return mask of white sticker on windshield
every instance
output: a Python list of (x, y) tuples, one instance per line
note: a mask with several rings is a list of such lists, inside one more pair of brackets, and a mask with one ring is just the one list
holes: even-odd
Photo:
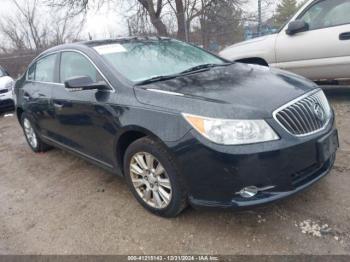
[(118, 53), (127, 52), (127, 50), (120, 44), (109, 44), (111, 45), (107, 45), (97, 46), (93, 48), (101, 55), (114, 53)]

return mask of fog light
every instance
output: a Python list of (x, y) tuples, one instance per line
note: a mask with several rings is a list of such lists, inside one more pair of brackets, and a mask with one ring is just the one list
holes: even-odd
[(237, 193), (242, 197), (245, 198), (251, 198), (255, 196), (259, 191), (259, 189), (255, 186), (244, 187), (240, 192)]
[(243, 189), (235, 194), (239, 195), (244, 198), (251, 198), (255, 196), (260, 192), (266, 191), (272, 189), (276, 187), (277, 186), (268, 186), (261, 188), (259, 188), (255, 186), (250, 186), (243, 188)]

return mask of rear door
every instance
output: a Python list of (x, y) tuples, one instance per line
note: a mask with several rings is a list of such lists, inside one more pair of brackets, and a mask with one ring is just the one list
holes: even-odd
[(276, 45), (276, 51), (277, 67), (295, 72), (313, 80), (334, 79), (350, 78), (350, 0), (320, 0), (315, 2), (305, 9), (296, 19), (303, 20), (309, 24), (309, 30), (290, 36), (286, 34), (285, 29), (278, 35)]
[(28, 70), (25, 83), (20, 92), (22, 92), (19, 97), (23, 99), (22, 103), (26, 112), (32, 119), (35, 124), (37, 130), (43, 135), (49, 136), (49, 134), (53, 129), (54, 118), (52, 104), (50, 102), (53, 88), (59, 85), (57, 71), (58, 70), (57, 63), (58, 54), (56, 52), (55, 54), (51, 54), (37, 60)]

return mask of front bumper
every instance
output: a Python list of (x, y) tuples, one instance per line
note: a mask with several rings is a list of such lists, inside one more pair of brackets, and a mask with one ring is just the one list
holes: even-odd
[(300, 172), (304, 175), (300, 176), (299, 185), (294, 187), (292, 190), (283, 192), (275, 192), (274, 189), (268, 191), (264, 191), (260, 192), (254, 197), (248, 199), (237, 195), (229, 202), (218, 202), (208, 201), (191, 198), (190, 199), (191, 204), (196, 207), (211, 207), (232, 208), (241, 209), (255, 207), (278, 201), (293, 195), (309, 187), (318, 181), (329, 173), (333, 166), (335, 159), (335, 155), (322, 165), (311, 167), (307, 170)]
[(0, 111), (8, 110), (9, 109), (13, 109), (14, 107), (14, 103), (13, 96), (11, 91), (9, 91), (5, 93), (0, 93)]
[[(172, 148), (175, 153), (188, 187), (189, 200), (193, 207), (214, 207), (238, 209), (262, 205), (288, 197), (310, 186), (328, 174), (333, 166), (335, 158), (335, 151), (326, 158), (320, 156), (320, 149), (319, 144), (324, 138), (337, 133), (336, 129), (332, 126), (325, 130), (312, 136), (304, 138), (286, 139), (266, 145), (260, 144), (238, 147), (206, 146), (194, 132), (187, 133), (182, 142)], [(237, 194), (243, 187), (255, 186), (259, 188), (274, 187), (271, 189), (260, 192), (255, 196), (248, 199)]]

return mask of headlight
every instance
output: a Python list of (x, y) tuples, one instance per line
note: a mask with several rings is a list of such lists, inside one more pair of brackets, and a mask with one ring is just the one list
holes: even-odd
[(5, 84), (5, 88), (9, 90), (10, 91), (12, 91), (14, 87), (14, 83), (16, 82), (13, 81), (11, 81)]
[(271, 141), (280, 139), (279, 137), (274, 131), (268, 124), (265, 120), (234, 120), (216, 119), (192, 115), (183, 113), (184, 118), (188, 121), (194, 129), (195, 129), (202, 135), (213, 142), (218, 144), (229, 145), (237, 145), (250, 144)]

